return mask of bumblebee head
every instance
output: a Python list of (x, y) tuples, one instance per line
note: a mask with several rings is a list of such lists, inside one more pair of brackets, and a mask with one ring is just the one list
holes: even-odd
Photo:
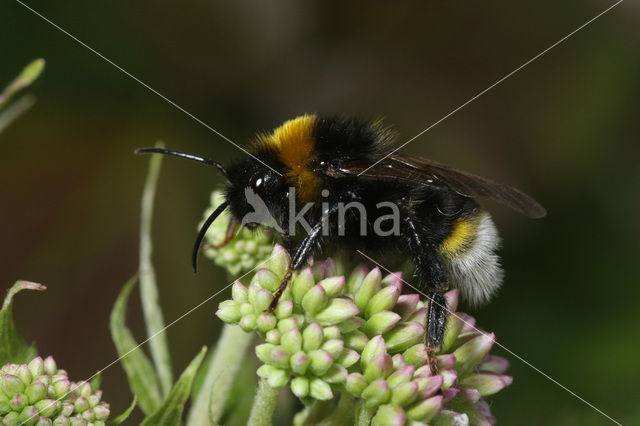
[(277, 162), (261, 154), (260, 160), (250, 157), (244, 159), (229, 168), (228, 177), (229, 182), (226, 187), (226, 200), (233, 216), (243, 225), (251, 229), (255, 228), (260, 224), (272, 226), (274, 221), (279, 223), (286, 208), (288, 190), (286, 181), (279, 171)]
[(205, 221), (201, 227), (195, 242), (192, 254), (192, 265), (195, 273), (197, 269), (197, 255), (202, 241), (209, 227), (228, 206), (234, 218), (248, 228), (253, 229), (262, 224), (278, 228), (284, 214), (287, 210), (288, 188), (284, 178), (278, 169), (282, 169), (282, 165), (275, 155), (268, 149), (249, 157), (235, 164), (228, 169), (221, 164), (212, 160), (190, 154), (159, 148), (142, 148), (137, 150), (135, 154), (154, 153), (174, 156), (195, 161), (216, 167), (224, 176), (227, 180), (225, 202), (218, 206)]

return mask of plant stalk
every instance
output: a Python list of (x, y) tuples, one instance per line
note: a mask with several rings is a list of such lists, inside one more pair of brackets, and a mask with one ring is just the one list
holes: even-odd
[(197, 395), (190, 410), (186, 426), (200, 426), (217, 424), (222, 417), (225, 404), (229, 395), (237, 373), (244, 361), (246, 351), (253, 337), (253, 334), (244, 332), (240, 327), (232, 325), (224, 325), (221, 336), (218, 341), (214, 355), (210, 359), (209, 365), (205, 366), (207, 372)]
[(273, 414), (274, 413), (278, 397), (281, 388), (271, 388), (265, 380), (261, 379), (255, 396), (249, 419), (247, 423), (248, 426), (271, 426)]
[(355, 421), (356, 426), (370, 426), (372, 417), (375, 413), (375, 408), (369, 408), (365, 406), (365, 401), (361, 401), (359, 405), (360, 405), (357, 412), (356, 423)]

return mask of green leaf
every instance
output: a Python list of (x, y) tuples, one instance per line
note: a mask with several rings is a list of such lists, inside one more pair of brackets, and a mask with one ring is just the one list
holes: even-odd
[(107, 422), (107, 426), (116, 426), (120, 424), (126, 420), (129, 416), (135, 407), (136, 405), (137, 400), (135, 395), (131, 405), (127, 408), (127, 410), (117, 417)]
[(146, 414), (152, 413), (160, 406), (162, 399), (156, 375), (151, 362), (136, 342), (131, 332), (125, 324), (127, 303), (131, 292), (137, 281), (137, 277), (133, 277), (126, 283), (114, 305), (111, 313), (110, 324), (111, 334), (123, 367), (127, 375), (131, 390), (137, 398), (142, 411)]
[(0, 108), (9, 101), (11, 97), (21, 90), (32, 84), (37, 79), (44, 69), (45, 63), (44, 59), (40, 58), (33, 61), (23, 68), (21, 72), (5, 89), (0, 95)]
[(206, 354), (207, 348), (203, 347), (197, 356), (191, 362), (184, 371), (172, 389), (169, 395), (160, 408), (150, 415), (145, 418), (141, 425), (164, 426), (162, 425), (173, 426), (182, 424), (182, 414), (184, 406), (190, 395), (192, 386), (196, 373)]
[(9, 363), (27, 363), (38, 355), (35, 345), (27, 345), (25, 341), (18, 335), (13, 322), (12, 315), (13, 297), (19, 292), (23, 290), (35, 290), (42, 291), (47, 289), (43, 285), (27, 281), (17, 281), (9, 290), (0, 311), (0, 366)]
[[(141, 299), (147, 333), (148, 338), (154, 337), (149, 341), (149, 347), (162, 391), (163, 398), (167, 396), (173, 384), (173, 376), (170, 356), (162, 311), (158, 302), (159, 297), (154, 267), (151, 260), (153, 246), (151, 236), (152, 217), (156, 188), (162, 160), (162, 155), (152, 155), (150, 161), (149, 169), (143, 192), (141, 204), (141, 213), (139, 266), (140, 288)], [(165, 147), (161, 141), (154, 146), (160, 148)]]

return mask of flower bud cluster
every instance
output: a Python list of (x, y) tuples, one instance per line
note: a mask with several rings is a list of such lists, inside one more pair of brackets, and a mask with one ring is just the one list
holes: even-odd
[[(276, 244), (267, 267), (256, 272), (247, 288), (237, 281), (233, 286), (232, 299), (220, 303), (217, 316), (227, 323), (237, 324), (245, 330), (258, 332), (265, 342), (256, 346), (256, 355), (263, 363), (257, 373), (273, 387), (289, 385), (293, 393), (305, 402), (332, 399), (338, 391), (346, 391), (360, 399), (368, 408), (377, 410), (372, 423), (381, 425), (424, 424), (492, 424), (494, 420), (484, 397), (497, 392), (511, 383), (512, 378), (503, 374), (508, 366), (507, 359), (488, 355), (496, 337), (475, 328), (475, 320), (464, 313), (449, 314), (443, 347), (437, 355), (438, 375), (432, 375), (427, 360), (427, 351), (424, 342), (428, 305), (416, 294), (402, 294), (402, 280), (400, 272), (383, 276), (378, 268), (357, 267), (347, 278), (337, 274), (335, 263), (330, 259), (297, 272), (273, 312), (267, 312), (273, 296), (286, 273), (290, 259), (286, 250)], [(457, 290), (446, 293), (448, 310), (456, 312), (458, 295)]]
[(93, 389), (91, 384), (87, 382), (70, 382), (66, 370), (58, 369), (56, 363), (51, 356), (44, 359), (37, 357), (27, 364), (5, 364), (0, 371), (0, 423), (4, 425), (69, 425), (104, 426), (110, 413), (109, 405), (101, 401), (102, 391)]
[[(268, 258), (273, 248), (273, 236), (269, 231), (265, 230), (252, 231), (246, 228), (238, 229), (233, 240), (218, 248), (213, 248), (224, 242), (231, 222), (231, 216), (228, 211), (224, 211), (213, 223), (207, 232), (205, 240), (206, 244), (203, 251), (204, 255), (212, 260), (218, 265), (228, 270), (232, 276), (237, 276), (250, 270), (258, 264)], [(217, 190), (211, 193), (211, 204), (204, 214), (205, 219), (212, 213), (215, 208), (224, 202), (223, 191)]]

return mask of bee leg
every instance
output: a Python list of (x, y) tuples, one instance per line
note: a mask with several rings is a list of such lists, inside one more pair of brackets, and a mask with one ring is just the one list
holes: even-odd
[(435, 249), (435, 245), (425, 237), (424, 233), (419, 231), (415, 223), (408, 217), (406, 221), (410, 237), (409, 245), (419, 281), (420, 279), (419, 290), (425, 290), (429, 301), (426, 330), (427, 361), (432, 374), (437, 374), (436, 355), (440, 349), (443, 341), (447, 315), (447, 309), (444, 294), (448, 289), (448, 281), (443, 264)]
[(239, 223), (239, 221), (234, 218), (232, 218), (229, 223), (227, 229), (226, 234), (224, 239), (220, 244), (214, 245), (213, 244), (212, 248), (217, 249), (219, 249), (227, 245), (233, 238), (238, 227)]
[(291, 261), (287, 272), (282, 282), (274, 294), (273, 299), (268, 309), (269, 314), (274, 311), (280, 298), (291, 280), (293, 272), (301, 268), (313, 253), (313, 251), (317, 245), (320, 238), (321, 238), (322, 222), (318, 222), (311, 230), (298, 247)]

